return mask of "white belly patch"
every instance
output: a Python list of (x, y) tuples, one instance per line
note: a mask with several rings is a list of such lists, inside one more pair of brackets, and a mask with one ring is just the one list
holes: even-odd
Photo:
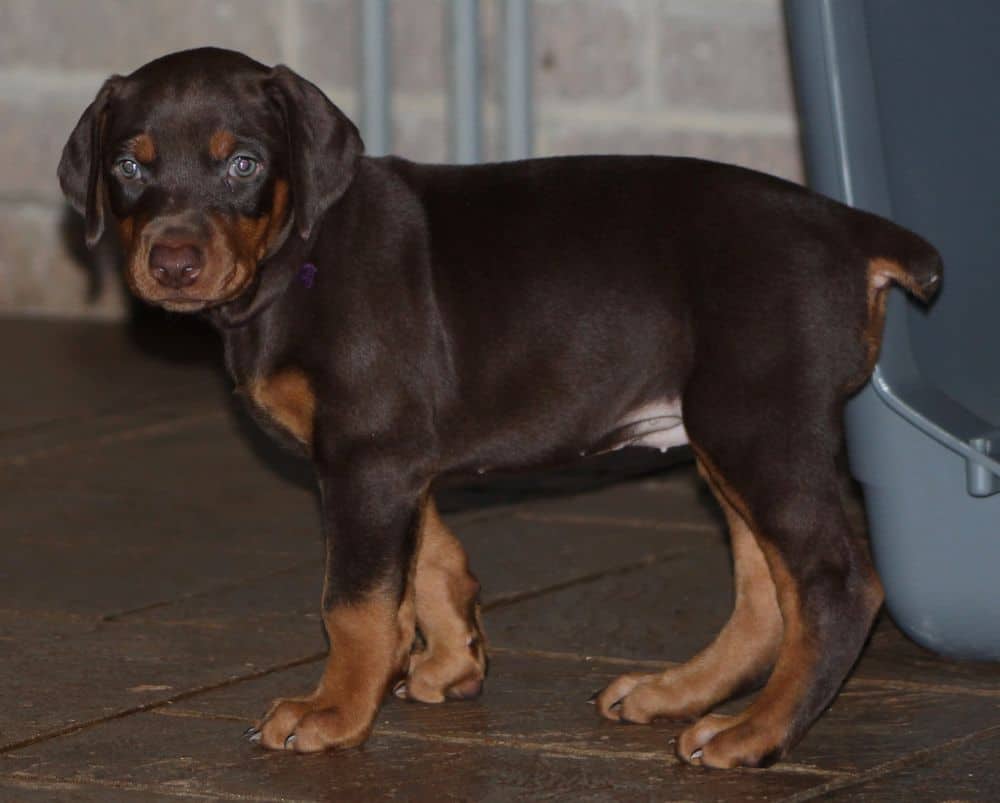
[(664, 400), (647, 404), (627, 414), (595, 448), (586, 452), (591, 454), (615, 450), (630, 446), (639, 446), (656, 448), (663, 452), (671, 448), (687, 444), (689, 440), (683, 424), (680, 400)]

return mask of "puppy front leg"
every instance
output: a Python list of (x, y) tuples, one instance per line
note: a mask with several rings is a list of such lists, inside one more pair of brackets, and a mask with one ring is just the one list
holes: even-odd
[(433, 499), (428, 495), (424, 507), (413, 581), (416, 621), (425, 646), (411, 655), (408, 674), (393, 690), (398, 698), (427, 703), (439, 703), (449, 699), (468, 699), (479, 695), (486, 674), (487, 656), (478, 595), (480, 585), (470, 570), (465, 550), (440, 517)]
[(336, 462), (321, 468), (322, 505), (326, 543), (326, 572), (322, 605), (323, 619), (329, 641), (329, 655), (316, 691), (306, 697), (276, 700), (258, 728), (260, 744), (267, 748), (310, 752), (360, 745), (369, 735), (378, 709), (392, 683), (405, 674), (415, 629), (411, 568), (415, 552), (423, 486), (403, 462), (383, 457), (359, 456), (352, 450), (344, 450), (353, 456), (349, 466)]

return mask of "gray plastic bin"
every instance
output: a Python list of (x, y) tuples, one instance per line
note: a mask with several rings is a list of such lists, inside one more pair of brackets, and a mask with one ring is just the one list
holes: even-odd
[(894, 289), (890, 302), (881, 356), (871, 383), (847, 406), (847, 433), (850, 464), (865, 493), (874, 556), (885, 587), (887, 607), (898, 625), (919, 644), (955, 657), (1000, 660), (1000, 462), (1000, 220), (1000, 3), (995, 0), (786, 0), (786, 13), (810, 186), (832, 197), (886, 216), (924, 235), (943, 252), (945, 273), (942, 289), (929, 312)]

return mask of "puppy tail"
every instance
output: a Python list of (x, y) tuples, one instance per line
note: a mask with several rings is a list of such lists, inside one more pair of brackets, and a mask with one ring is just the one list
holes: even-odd
[(886, 220), (876, 219), (879, 225), (870, 238), (872, 256), (869, 260), (869, 289), (876, 292), (894, 282), (925, 303), (929, 303), (941, 286), (943, 271), (943, 263), (939, 252), (927, 241), (910, 231)]

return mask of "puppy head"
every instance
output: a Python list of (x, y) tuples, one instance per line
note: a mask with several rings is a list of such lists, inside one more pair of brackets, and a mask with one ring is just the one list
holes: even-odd
[(292, 232), (306, 240), (324, 212), (342, 196), (352, 180), (363, 146), (357, 129), (318, 88), (282, 65), (271, 69), (235, 52), (207, 48), (168, 55), (148, 64), (127, 77), (111, 76), (82, 116), (65, 147), (57, 174), (69, 202), (86, 218), (87, 245), (92, 246), (101, 238), (109, 211), (117, 225), (126, 254), (126, 273), (129, 286), (140, 298), (171, 310), (191, 311), (227, 302), (238, 296), (253, 282), (259, 263), (275, 252)]

